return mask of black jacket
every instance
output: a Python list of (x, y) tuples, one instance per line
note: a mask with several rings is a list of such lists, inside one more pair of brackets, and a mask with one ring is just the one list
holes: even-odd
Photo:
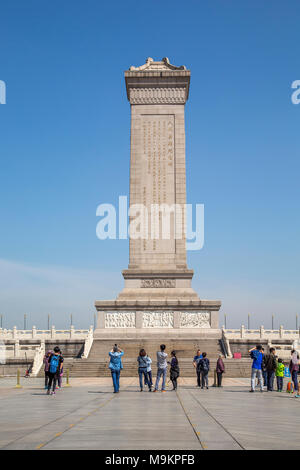
[(208, 358), (207, 357), (200, 359), (200, 360), (197, 364), (197, 371), (204, 372), (204, 373), (208, 373), (210, 369), (210, 363)]
[(269, 371), (276, 371), (277, 365), (276, 356), (273, 354), (267, 354), (269, 355), (265, 355), (263, 359), (263, 366), (264, 370)]
[(180, 374), (180, 371), (177, 358), (172, 358), (170, 372), (170, 379), (173, 380), (178, 378)]

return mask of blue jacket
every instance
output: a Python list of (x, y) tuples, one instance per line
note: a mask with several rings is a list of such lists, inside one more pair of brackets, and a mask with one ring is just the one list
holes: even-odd
[(252, 368), (260, 370), (262, 369), (262, 367), (263, 353), (261, 352), (256, 349), (254, 349), (250, 354), (251, 358), (253, 359)]
[(141, 370), (139, 369), (146, 370), (147, 372), (148, 364), (149, 364), (147, 358), (147, 356), (138, 356), (138, 358), (137, 358), (139, 370)]
[(124, 352), (109, 352), (110, 359), (109, 368), (112, 370), (119, 370), (123, 369), (121, 358), (124, 354)]

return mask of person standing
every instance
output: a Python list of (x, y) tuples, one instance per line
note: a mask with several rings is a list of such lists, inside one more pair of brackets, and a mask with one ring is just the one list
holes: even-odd
[(281, 358), (279, 358), (278, 361), (276, 371), (277, 389), (278, 392), (282, 392), (283, 387), (283, 383), (284, 371), (285, 367)]
[(267, 391), (273, 391), (275, 374), (277, 366), (277, 363), (275, 353), (275, 348), (271, 347), (270, 350), (269, 354), (265, 355), (263, 358), (263, 363), (262, 367), (266, 368), (267, 374)]
[[(148, 382), (150, 385), (152, 390), (153, 383), (152, 378), (152, 370), (151, 368), (152, 360), (149, 355), (146, 356), (147, 364), (147, 378)], [(146, 383), (145, 384), (146, 386)]]
[(201, 378), (201, 388), (202, 390), (205, 386), (207, 390), (208, 388), (208, 375), (210, 368), (210, 363), (208, 358), (206, 352), (203, 352), (202, 355), (202, 359), (199, 360), (198, 365), (198, 369), (200, 370)]
[(171, 390), (176, 391), (177, 389), (177, 380), (179, 376), (179, 365), (178, 360), (176, 356), (176, 351), (173, 350), (171, 353), (172, 358), (170, 364), (170, 380), (171, 380), (173, 385), (173, 389)]
[(299, 360), (299, 356), (296, 350), (292, 350), (291, 353), (291, 360), (289, 365), (289, 369), (291, 374), (292, 380), (294, 384), (294, 391), (295, 395), (298, 399), (299, 395), (298, 394), (299, 389), (298, 384)]
[(113, 393), (119, 393), (119, 386), (120, 374), (123, 367), (121, 358), (124, 354), (124, 352), (115, 344), (113, 348), (109, 353), (110, 358), (109, 369), (111, 370), (111, 374), (113, 383), (114, 391)]
[(264, 362), (264, 357), (265, 353), (264, 352), (264, 348), (262, 347), (263, 358), (262, 365), (262, 369), (263, 383), (264, 387), (267, 387), (268, 380), (267, 379), (267, 370), (265, 369)]
[[(63, 364), (58, 374), (57, 379), (57, 384), (59, 389), (63, 388), (62, 387), (63, 373)], [(63, 359), (63, 357), (62, 352), (60, 349), (60, 353)]]
[(217, 362), (216, 368), (217, 378), (217, 385), (218, 387), (222, 387), (222, 377), (224, 372), (225, 374), (225, 368), (224, 363), (222, 359), (222, 355), (220, 354), (218, 359)]
[[(47, 393), (48, 395), (51, 394), (55, 395), (56, 385), (57, 379), (61, 369), (62, 369), (63, 363), (63, 358), (61, 354), (60, 353), (60, 349), (56, 346), (53, 351), (54, 351), (50, 356), (48, 360), (49, 364), (49, 368), (48, 373), (49, 377)], [(52, 393), (51, 390), (51, 385), (52, 387)]]
[(44, 366), (45, 380), (45, 390), (49, 389), (48, 388), (49, 376), (49, 359), (52, 353), (53, 352), (49, 350), (45, 355), (43, 359)]
[(157, 392), (158, 390), (160, 379), (162, 376), (162, 387), (161, 391), (165, 393), (165, 388), (167, 369), (167, 356), (168, 356), (165, 352), (165, 348), (167, 347), (164, 344), (160, 345), (160, 351), (157, 352), (157, 374), (154, 392)]
[(200, 359), (204, 358), (203, 357), (200, 350), (198, 349), (195, 356), (194, 357), (193, 361), (193, 365), (196, 371), (197, 381), (197, 387), (200, 387), (201, 385), (200, 371), (198, 367), (198, 362), (199, 364)]
[(250, 392), (254, 392), (255, 390), (255, 382), (257, 376), (258, 378), (259, 385), (260, 387), (260, 391), (263, 392), (263, 388), (262, 367), (263, 356), (262, 351), (262, 347), (261, 345), (257, 345), (256, 347), (249, 350), (250, 356), (253, 360), (252, 366), (251, 381), (251, 388)]
[(147, 370), (148, 364), (146, 352), (144, 349), (140, 349), (139, 355), (137, 359), (138, 365), (138, 370), (140, 387), (140, 391), (143, 392), (143, 377), (145, 383), (149, 388), (150, 393), (151, 391), (151, 386), (148, 380)]

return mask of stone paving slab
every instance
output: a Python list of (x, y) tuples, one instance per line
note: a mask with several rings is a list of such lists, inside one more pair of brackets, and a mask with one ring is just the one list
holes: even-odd
[(58, 391), (55, 397), (45, 395), (42, 379), (22, 379), (23, 389), (14, 389), (15, 379), (0, 379), (0, 449), (105, 449), (109, 450), (124, 449), (171, 449), (188, 450), (225, 449), (229, 450), (252, 449), (300, 449), (300, 431), (299, 426), (300, 400), (283, 392), (249, 393), (249, 379), (226, 379), (222, 389), (212, 387), (208, 390), (201, 390), (195, 386), (195, 380), (191, 378), (181, 378), (178, 393), (171, 391), (171, 386), (166, 393), (149, 393), (146, 388), (142, 394), (139, 390), (138, 378), (121, 378), (121, 393), (112, 394), (111, 378), (72, 379), (71, 387)]

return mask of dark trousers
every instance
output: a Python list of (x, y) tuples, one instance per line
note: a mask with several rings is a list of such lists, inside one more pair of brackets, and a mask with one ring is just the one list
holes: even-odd
[(267, 373), (267, 387), (268, 391), (273, 391), (274, 383), (275, 372), (272, 370), (268, 370)]
[(276, 376), (278, 377), (276, 377), (277, 381), (277, 389), (278, 391), (282, 391), (283, 387), (283, 377)]
[(197, 381), (197, 386), (200, 387), (201, 385), (201, 371), (196, 369)]
[(266, 370), (262, 370), (263, 380), (263, 385), (266, 386), (267, 386), (267, 381), (268, 383), (267, 376), (267, 372)]
[(217, 386), (220, 387), (221, 387), (222, 381), (222, 377), (223, 373), (221, 372), (217, 372)]
[(49, 377), (48, 386), (48, 390), (51, 390), (51, 386), (52, 386), (52, 390), (55, 391), (56, 387), (57, 377), (57, 373), (54, 373), (48, 372)]
[(294, 391), (298, 391), (298, 373), (297, 371), (293, 371), (292, 374), (292, 380), (294, 384)]
[(49, 372), (47, 371), (45, 371), (45, 388), (48, 388), (49, 376)]
[(177, 376), (176, 378), (172, 378), (171, 380), (173, 385), (173, 389), (176, 390), (177, 388)]

